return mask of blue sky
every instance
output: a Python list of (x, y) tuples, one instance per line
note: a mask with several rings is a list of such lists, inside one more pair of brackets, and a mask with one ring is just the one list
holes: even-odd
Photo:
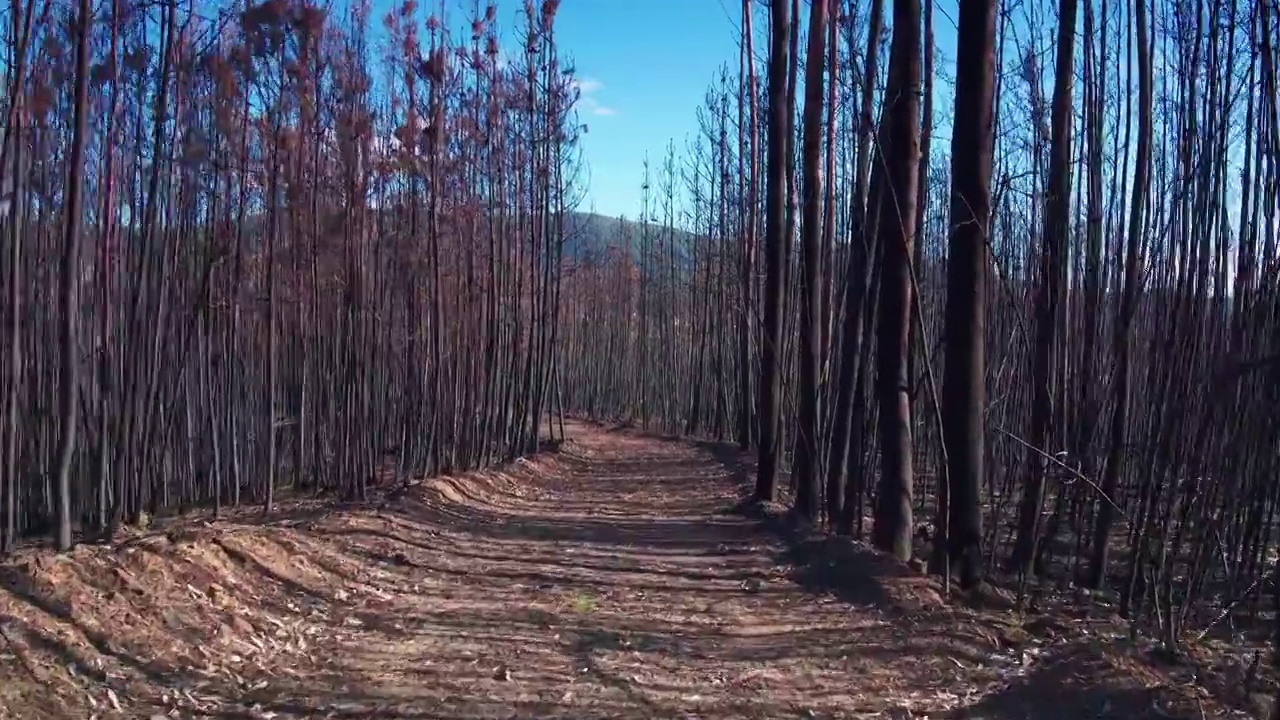
[[(579, 117), (589, 128), (583, 143), (585, 197), (579, 210), (635, 219), (640, 215), (643, 162), (648, 152), (655, 180), (669, 142), (674, 140), (679, 154), (697, 127), (696, 109), (703, 104), (706, 91), (725, 64), (736, 75), (741, 0), (561, 0), (554, 22), (558, 52), (574, 66), (581, 90)], [(499, 26), (508, 52), (520, 46), (511, 33), (524, 22), (522, 0), (497, 0)], [(372, 0), (371, 35), (384, 43), (383, 17), (404, 0)], [(472, 16), (473, 0), (443, 0), (452, 27)], [(420, 22), (438, 9), (442, 0), (418, 0)]]
[[(697, 111), (724, 66), (734, 78), (737, 72), (741, 0), (560, 0), (555, 23), (558, 50), (573, 66), (580, 85), (579, 116), (589, 129), (582, 142), (585, 175), (580, 179), (585, 195), (579, 210), (635, 219), (640, 215), (644, 158), (648, 155), (655, 185), (669, 143), (673, 141), (680, 157), (698, 129)], [(940, 75), (935, 85), (935, 148), (945, 153), (952, 99), (947, 81), (955, 38), (955, 0), (934, 0)], [(522, 1), (498, 0), (499, 22), (508, 51), (515, 47), (511, 32), (522, 24)], [(761, 64), (766, 54), (767, 6), (756, 0), (756, 57)], [(383, 40), (382, 16), (404, 0), (373, 0), (373, 34)], [(451, 25), (471, 16), (473, 0), (444, 0)], [(420, 21), (436, 9), (442, 0), (418, 0)], [(808, 0), (802, 3), (802, 23), (807, 21)]]
[[(697, 109), (704, 103), (707, 90), (726, 64), (733, 78), (737, 72), (741, 0), (562, 0), (556, 18), (557, 42), (561, 52), (573, 60), (582, 90), (579, 112), (589, 131), (583, 142), (588, 175), (583, 209), (614, 217), (621, 214), (633, 219), (640, 215), (643, 162), (647, 152), (655, 180), (670, 141), (674, 140), (678, 156), (697, 130)], [(950, 76), (955, 37), (955, 0), (935, 0), (935, 38), (940, 48), (939, 66)], [(949, 138), (950, 86), (940, 78), (935, 85), (935, 140), (943, 153)], [(757, 58), (764, 58), (766, 13), (757, 5)], [(807, 20), (807, 1), (804, 5), (802, 21)]]
[(582, 209), (612, 216), (624, 214), (633, 219), (639, 215), (643, 161), (647, 151), (655, 178), (669, 141), (675, 140), (678, 154), (697, 128), (696, 110), (704, 101), (706, 90), (726, 62), (736, 74), (739, 0), (563, 0), (556, 18), (557, 44), (573, 61), (583, 90), (579, 112), (589, 131), (583, 139), (588, 178), (586, 197)]

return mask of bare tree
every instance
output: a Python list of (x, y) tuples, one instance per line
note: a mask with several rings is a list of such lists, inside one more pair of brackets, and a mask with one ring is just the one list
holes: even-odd
[(919, 0), (893, 0), (893, 37), (885, 104), (886, 130), (878, 160), (884, 167), (887, 188), (880, 198), (880, 240), (884, 266), (880, 289), (877, 343), (877, 388), (881, 450), (881, 471), (873, 531), (874, 545), (905, 561), (912, 556), (912, 431), (908, 367), (912, 305), (911, 263), (918, 187), (917, 181), (920, 132), (921, 9)]
[(823, 186), (822, 166), (822, 128), (826, 27), (828, 12), (828, 0), (815, 0), (810, 9), (806, 63), (802, 153), (803, 177), (801, 232), (802, 253), (800, 283), (801, 293), (799, 335), (799, 411), (795, 462), (796, 506), (798, 511), (811, 521), (818, 519), (822, 494), (820, 467), (819, 376), (821, 371), (822, 307), (821, 253)]
[(787, 169), (791, 164), (787, 151), (793, 106), (788, 108), (788, 58), (790, 39), (788, 0), (771, 0), (770, 49), (768, 79), (768, 156), (766, 168), (765, 289), (762, 297), (763, 319), (759, 413), (759, 456), (755, 494), (758, 500), (771, 501), (775, 498), (779, 440), (780, 380), (779, 376), (783, 344), (783, 316), (786, 288), (787, 226)]
[(981, 487), (984, 476), (985, 432), (984, 418), (986, 370), (985, 357), (988, 229), (991, 215), (991, 178), (995, 73), (995, 0), (965, 0), (959, 7), (955, 109), (951, 153), (951, 199), (945, 328), (946, 357), (941, 404), (946, 456), (946, 491), (940, 499), (945, 520), (934, 542), (946, 548), (950, 569), (958, 570), (962, 588), (975, 586), (983, 572)]
[(61, 419), (57, 481), (58, 493), (58, 517), (56, 543), (59, 550), (68, 550), (72, 545), (72, 511), (71, 478), (74, 468), (78, 422), (80, 368), (79, 364), (78, 329), (80, 269), (80, 241), (83, 200), (84, 151), (86, 142), (89, 39), (92, 18), (89, 0), (79, 0), (76, 22), (75, 106), (73, 112), (72, 144), (68, 163), (66, 216), (64, 222), (63, 254), (60, 266), (61, 284), (61, 376), (59, 384), (59, 410)]

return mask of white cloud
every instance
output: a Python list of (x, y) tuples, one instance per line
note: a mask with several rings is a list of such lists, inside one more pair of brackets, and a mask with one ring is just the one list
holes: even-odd
[(584, 95), (590, 94), (602, 88), (603, 84), (599, 81), (591, 78), (579, 78), (574, 80), (574, 86)]
[(593, 78), (583, 77), (574, 80), (574, 85), (579, 91), (579, 106), (583, 111), (596, 116), (613, 116), (617, 114), (616, 110), (602, 104), (596, 99), (595, 94), (604, 87), (603, 83)]
[(616, 110), (601, 104), (593, 98), (584, 95), (578, 100), (578, 105), (581, 110), (595, 116), (613, 116), (617, 114)]

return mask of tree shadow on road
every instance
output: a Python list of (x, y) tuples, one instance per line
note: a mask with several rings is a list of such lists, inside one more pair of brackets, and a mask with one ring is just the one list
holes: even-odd
[(813, 593), (834, 595), (843, 602), (895, 612), (925, 604), (936, 604), (941, 601), (934, 583), (906, 565), (851, 538), (837, 536), (814, 529), (781, 504), (756, 501), (753, 497), (754, 463), (751, 455), (726, 442), (698, 441), (692, 444), (720, 464), (732, 478), (737, 488), (738, 501), (727, 512), (750, 519), (782, 544), (782, 548), (775, 556), (778, 562), (791, 568), (790, 577), (802, 588)]

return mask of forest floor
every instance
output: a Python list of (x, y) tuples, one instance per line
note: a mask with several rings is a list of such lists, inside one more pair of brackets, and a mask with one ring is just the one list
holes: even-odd
[(317, 501), (288, 503), (264, 522), (248, 508), (215, 521), (190, 517), (128, 536), (111, 547), (86, 545), (60, 556), (44, 550), (26, 550), (0, 567), (0, 718), (916, 718), (1029, 719), (1250, 717), (1228, 707), (1234, 660), (1222, 655), (1193, 678), (1187, 668), (1161, 665), (1145, 645), (1129, 643), (1113, 618), (1048, 612), (1025, 617), (993, 602), (944, 601), (938, 582), (853, 542), (780, 531), (786, 517), (765, 507), (740, 513), (750, 460), (721, 446), (664, 440), (575, 422), (559, 451), (520, 461), (505, 470), (427, 480), (360, 507)]

